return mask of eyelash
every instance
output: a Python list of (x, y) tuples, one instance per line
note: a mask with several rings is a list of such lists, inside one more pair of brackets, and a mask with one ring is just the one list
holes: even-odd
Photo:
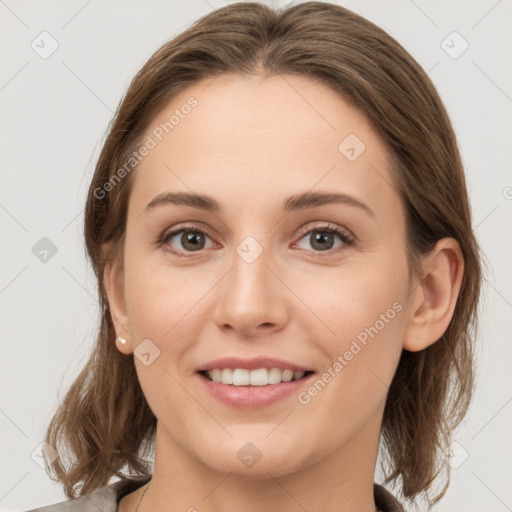
[[(345, 230), (341, 229), (335, 225), (331, 223), (307, 228), (303, 229), (298, 240), (301, 240), (307, 234), (315, 231), (325, 233), (332, 233), (338, 235), (344, 246), (354, 246), (357, 240)], [(207, 231), (194, 225), (186, 225), (188, 226), (183, 226), (170, 232), (165, 232), (156, 239), (154, 243), (157, 248), (160, 248), (170, 241), (177, 234), (189, 231), (192, 232), (197, 232), (210, 238), (212, 238)], [(172, 250), (172, 254), (179, 257), (189, 257), (202, 251), (188, 251), (176, 252)], [(343, 246), (331, 249), (324, 251), (310, 250), (314, 254), (332, 254), (339, 251)]]

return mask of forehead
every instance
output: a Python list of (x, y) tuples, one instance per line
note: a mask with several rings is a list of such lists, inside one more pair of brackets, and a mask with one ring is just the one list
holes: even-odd
[(247, 194), (253, 203), (259, 198), (268, 200), (317, 187), (350, 193), (374, 202), (397, 199), (397, 195), (391, 186), (387, 150), (364, 114), (352, 106), (327, 85), (300, 75), (249, 76), (221, 75), (194, 84), (175, 97), (154, 119), (145, 134), (145, 140), (151, 139), (154, 146), (138, 165), (134, 176), (133, 199), (140, 210), (157, 194), (170, 189), (215, 193), (221, 202), (232, 200), (234, 190), (239, 195)]

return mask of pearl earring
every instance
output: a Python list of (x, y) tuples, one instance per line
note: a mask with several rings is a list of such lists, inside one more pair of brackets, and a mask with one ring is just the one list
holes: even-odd
[(125, 338), (119, 337), (118, 338), (119, 343), (124, 344), (128, 343), (127, 342), (127, 340)]

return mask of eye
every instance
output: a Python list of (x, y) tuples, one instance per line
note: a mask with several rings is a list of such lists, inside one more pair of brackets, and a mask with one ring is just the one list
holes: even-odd
[[(157, 246), (169, 245), (177, 255), (182, 255), (179, 253), (197, 252), (213, 246), (213, 243), (208, 235), (202, 230), (195, 227), (184, 227), (164, 234), (157, 242)], [(208, 244), (208, 239), (211, 243)]]
[[(327, 252), (331, 250), (345, 245), (349, 246), (354, 244), (354, 240), (349, 233), (329, 223), (328, 225), (318, 226), (312, 229), (310, 229), (304, 234), (300, 240), (305, 240), (311, 244), (311, 249), (307, 247), (300, 247), (318, 252)], [(335, 245), (337, 237), (341, 242)]]
[[(171, 252), (177, 256), (185, 256), (190, 255), (195, 252), (199, 252), (217, 245), (204, 230), (194, 226), (183, 226), (170, 232), (165, 233), (155, 240), (155, 244), (158, 248), (165, 246), (169, 248)], [(304, 230), (301, 238), (296, 244), (299, 248), (317, 252), (337, 252), (331, 250), (341, 247), (354, 245), (355, 241), (354, 237), (347, 231), (332, 224), (327, 224)], [(302, 239), (311, 244), (311, 248), (305, 247), (301, 245)]]

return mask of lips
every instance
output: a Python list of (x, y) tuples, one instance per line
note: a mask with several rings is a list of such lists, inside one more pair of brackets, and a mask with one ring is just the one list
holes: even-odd
[(239, 407), (264, 407), (297, 393), (305, 386), (314, 372), (306, 367), (291, 362), (269, 357), (261, 357), (250, 359), (243, 359), (236, 357), (228, 357), (208, 362), (196, 369), (196, 373), (200, 379), (201, 385), (215, 398), (228, 405)]
[(237, 357), (227, 357), (207, 362), (194, 370), (197, 372), (203, 372), (216, 369), (222, 370), (226, 368), (235, 369), (255, 370), (262, 368), (279, 368), (282, 370), (290, 370), (293, 372), (311, 372), (312, 369), (287, 361), (269, 357), (260, 357), (249, 359), (244, 359)]

